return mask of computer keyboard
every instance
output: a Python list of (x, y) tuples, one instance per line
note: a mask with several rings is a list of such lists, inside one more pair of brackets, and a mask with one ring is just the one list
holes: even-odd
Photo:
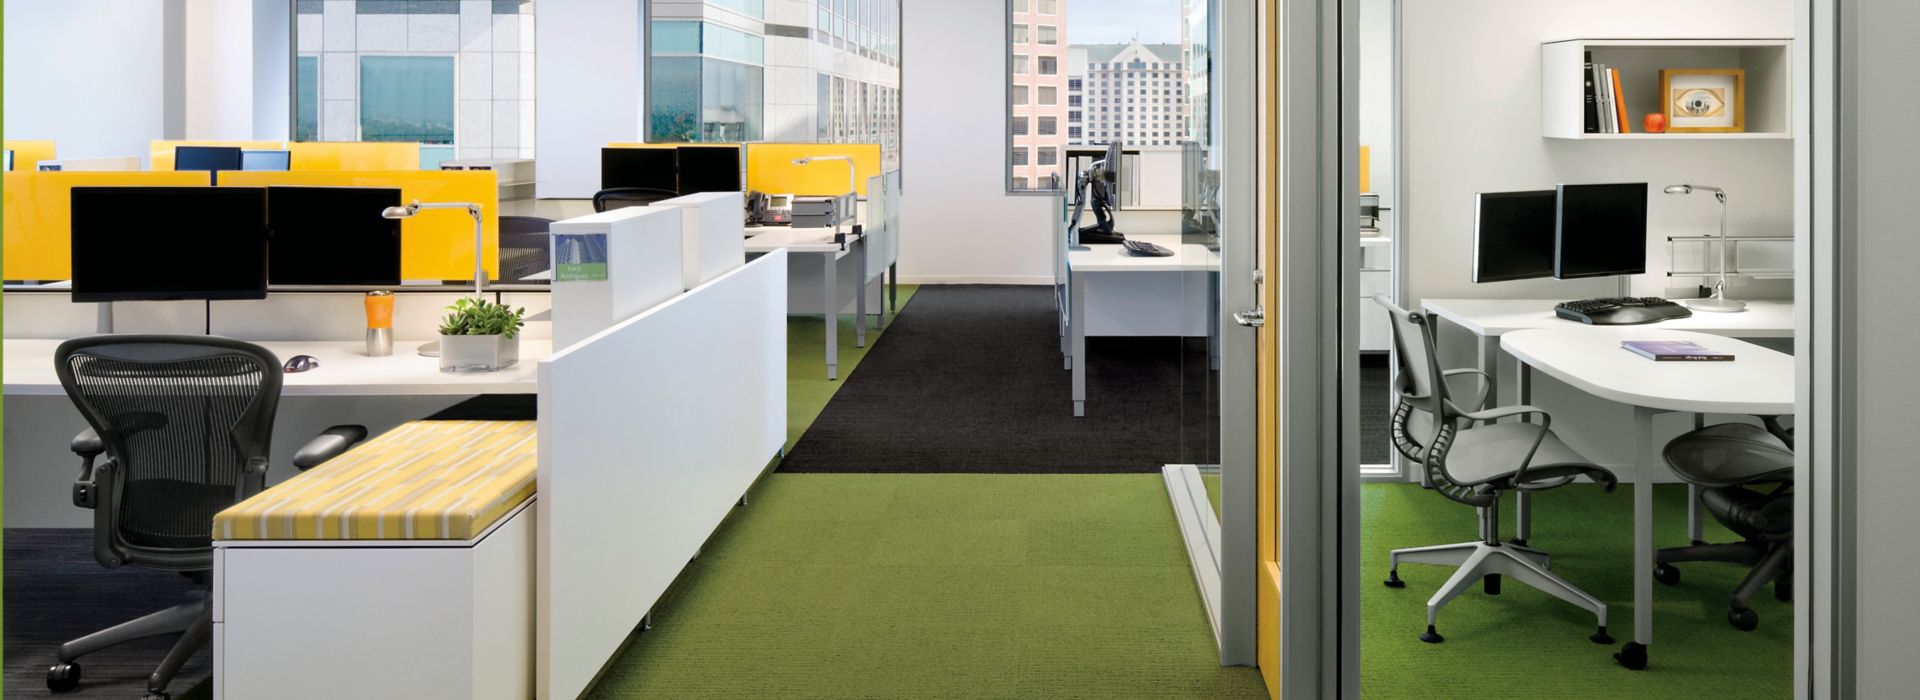
[(1174, 251), (1149, 242), (1128, 239), (1122, 241), (1122, 245), (1133, 255), (1137, 256), (1158, 257), (1168, 257), (1173, 255)]
[(1601, 298), (1564, 302), (1554, 307), (1557, 317), (1592, 325), (1631, 325), (1653, 323), (1671, 319), (1688, 318), (1693, 314), (1684, 306), (1662, 298), (1654, 297), (1638, 298)]

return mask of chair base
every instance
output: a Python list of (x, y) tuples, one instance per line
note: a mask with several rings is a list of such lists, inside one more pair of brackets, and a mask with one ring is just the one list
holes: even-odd
[(60, 662), (49, 669), (49, 688), (56, 691), (68, 690), (77, 685), (79, 673), (77, 661), (81, 656), (129, 641), (168, 634), (184, 633), (148, 679), (148, 698), (167, 698), (167, 687), (191, 656), (211, 641), (211, 603), (207, 591), (198, 590), (191, 593), (188, 600), (176, 605), (67, 642), (60, 647), (58, 654)]
[(1730, 595), (1728, 615), (1729, 624), (1742, 631), (1752, 631), (1758, 627), (1758, 615), (1748, 607), (1753, 597), (1770, 582), (1774, 584), (1776, 597), (1784, 601), (1791, 599), (1791, 583), (1793, 556), (1791, 541), (1772, 543), (1761, 541), (1748, 541), (1739, 543), (1705, 544), (1657, 550), (1655, 578), (1665, 584), (1674, 585), (1680, 581), (1680, 571), (1671, 564), (1683, 562), (1720, 562), (1752, 566), (1747, 575)]
[(1457, 566), (1454, 574), (1428, 601), (1428, 629), (1420, 639), (1431, 644), (1445, 641), (1435, 628), (1439, 610), (1478, 581), (1491, 576), (1508, 577), (1596, 614), (1599, 629), (1591, 638), (1595, 643), (1610, 644), (1614, 640), (1606, 634), (1607, 605), (1549, 571), (1550, 558), (1547, 553), (1520, 545), (1479, 542), (1462, 543), (1395, 550), (1390, 554), (1390, 575), (1385, 585), (1396, 588), (1404, 586), (1396, 571), (1402, 562)]

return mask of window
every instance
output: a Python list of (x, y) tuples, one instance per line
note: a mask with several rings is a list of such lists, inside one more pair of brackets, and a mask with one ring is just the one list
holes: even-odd
[(362, 56), (360, 60), (360, 141), (391, 141), (449, 145), (454, 143), (455, 121), (455, 81), (453, 56)]
[(1040, 56), (1038, 61), (1039, 75), (1058, 75), (1058, 58), (1051, 56)]
[(294, 141), (320, 141), (319, 122), (319, 113), (320, 101), (319, 95), (318, 56), (298, 56), (296, 60), (296, 87)]
[(1024, 166), (1028, 164), (1028, 149), (1024, 147), (1014, 147), (1011, 153), (1011, 161), (1013, 166)]
[(1025, 55), (1014, 55), (1012, 58), (1012, 72), (1017, 75), (1029, 74), (1029, 57)]
[(1070, 111), (1068, 114), (1068, 121), (1071, 123), (1076, 123), (1082, 121), (1082, 112), (1078, 111)]
[(1012, 119), (1012, 133), (1017, 136), (1023, 136), (1028, 135), (1028, 117), (1021, 116), (1017, 116)]
[(1044, 45), (1058, 45), (1058, 27), (1042, 25), (1038, 27), (1038, 43)]
[(1071, 140), (1079, 140), (1083, 138), (1083, 132), (1082, 127), (1076, 126), (1070, 126), (1068, 130), (1068, 135)]
[(1028, 190), (1028, 178), (1024, 177), (1014, 177), (1012, 180), (1011, 189), (1017, 191)]
[(1041, 86), (1038, 90), (1038, 104), (1044, 106), (1053, 106), (1058, 104), (1058, 88), (1053, 86)]
[(1029, 42), (1029, 29), (1028, 25), (1022, 24), (1014, 24), (1012, 27), (1012, 40), (1014, 44), (1024, 44)]
[(1058, 150), (1053, 147), (1042, 147), (1037, 150), (1037, 164), (1043, 166), (1058, 165)]
[(1058, 0), (1038, 0), (1038, 13), (1050, 15), (1058, 14)]
[(1024, 106), (1028, 104), (1030, 87), (1023, 85), (1018, 85), (1012, 87), (1012, 104), (1016, 106)]
[(1029, 12), (1029, 0), (1012, 0), (1012, 11), (1020, 13)]
[(1071, 91), (1077, 91), (1081, 90), (1083, 86), (1083, 82), (1081, 78), (1069, 78), (1068, 83), (1068, 89)]
[(1082, 107), (1082, 95), (1074, 94), (1069, 96), (1068, 101), (1068, 106), (1073, 107)]
[(1042, 116), (1038, 118), (1038, 135), (1043, 136), (1052, 136), (1058, 134), (1058, 118), (1051, 116)]

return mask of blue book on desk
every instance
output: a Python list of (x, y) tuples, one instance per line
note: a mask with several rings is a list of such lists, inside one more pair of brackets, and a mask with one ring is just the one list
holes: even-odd
[(1656, 361), (1731, 361), (1735, 359), (1733, 354), (1715, 352), (1692, 341), (1622, 341), (1622, 347), (1627, 350)]

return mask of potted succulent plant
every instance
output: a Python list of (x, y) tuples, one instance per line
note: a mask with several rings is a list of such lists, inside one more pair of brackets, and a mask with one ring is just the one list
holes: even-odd
[(524, 324), (525, 308), (516, 309), (478, 297), (463, 297), (447, 308), (452, 312), (443, 321), (439, 329), (440, 337), (439, 365), (442, 372), (486, 372), (504, 369), (516, 363), (518, 358), (518, 334)]

